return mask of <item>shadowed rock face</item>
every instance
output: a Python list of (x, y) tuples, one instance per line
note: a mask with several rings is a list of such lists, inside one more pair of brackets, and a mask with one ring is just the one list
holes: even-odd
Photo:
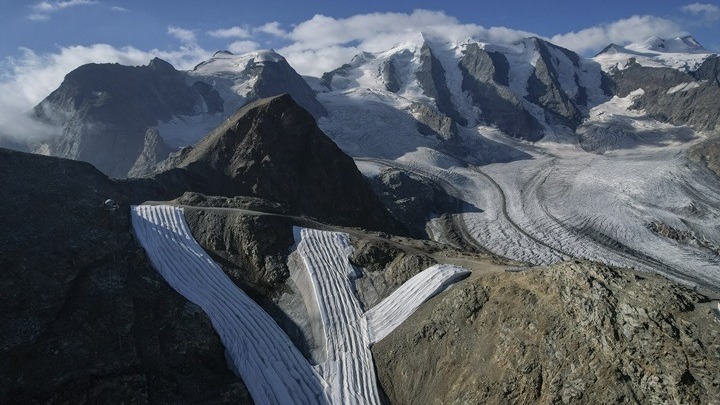
[(716, 349), (720, 341), (720, 333), (703, 296), (662, 279), (586, 262), (576, 262), (520, 273), (502, 273), (474, 276), (430, 301), (390, 335), (372, 348), (379, 380), (392, 404), (511, 403), (666, 403), (702, 404), (715, 402), (720, 395), (717, 377), (720, 366), (720, 355)]
[(172, 153), (172, 149), (166, 146), (156, 129), (149, 129), (145, 135), (143, 148), (137, 159), (128, 173), (128, 177), (143, 177), (151, 175), (156, 171), (158, 163), (166, 159)]
[(175, 70), (170, 64), (157, 58), (153, 59), (148, 66), (123, 66), (116, 64), (92, 64), (81, 66), (67, 75), (62, 85), (34, 109), (35, 117), (57, 127), (57, 136), (31, 145), (32, 151), (91, 163), (109, 176), (119, 178), (145, 175), (152, 166), (168, 157), (169, 149), (158, 135), (148, 140), (146, 136), (148, 130), (175, 117), (188, 117), (211, 116), (216, 113), (230, 114), (234, 111), (224, 111), (225, 102), (222, 97), (236, 98), (241, 102), (253, 101), (261, 98), (289, 93), (306, 109), (317, 118), (327, 114), (326, 109), (316, 100), (314, 92), (303, 79), (281, 56), (275, 54), (275, 59), (249, 63), (244, 71), (234, 73), (239, 77), (245, 77), (252, 85), (250, 91), (242, 98), (226, 88), (221, 98), (214, 78)]
[[(181, 403), (252, 403), (244, 385), (228, 368), (224, 354), (224, 348), (203, 311), (172, 290), (150, 266), (141, 248), (136, 245), (130, 232), (129, 205), (122, 185), (111, 180), (87, 163), (10, 151), (0, 149), (0, 170), (13, 176), (0, 176), (0, 206), (0, 270), (0, 399), (0, 403), (132, 403), (142, 404)], [(105, 211), (99, 206), (108, 197), (120, 203), (118, 211)]]
[(462, 89), (468, 92), (474, 103), (479, 106), (482, 111), (482, 119), (487, 123), (496, 125), (501, 130), (511, 136), (533, 141), (539, 140), (542, 136), (542, 128), (535, 118), (523, 108), (520, 102), (507, 86), (509, 82), (508, 77), (509, 70), (507, 59), (501, 54), (487, 52), (476, 44), (470, 44), (465, 51), (459, 65), (463, 76)]
[(194, 147), (187, 147), (161, 165), (163, 171), (154, 178), (162, 183), (176, 184), (184, 190), (229, 197), (238, 195), (264, 198), (288, 206), (294, 213), (307, 215), (341, 225), (357, 226), (378, 230), (401, 231), (402, 226), (395, 222), (366, 182), (351, 158), (340, 150), (317, 126), (312, 116), (296, 104), (288, 94), (258, 101), (243, 108)]
[(447, 86), (444, 69), (441, 64), (433, 54), (429, 46), (425, 43), (422, 47), (420, 53), (420, 59), (421, 65), (416, 73), (416, 77), (425, 95), (434, 99), (437, 107), (440, 112), (448, 116), (461, 125), (466, 125), (467, 121), (459, 114), (454, 105), (451, 98), (451, 93)]
[[(633, 108), (645, 110), (648, 116), (663, 122), (667, 122), (677, 125), (688, 125), (698, 130), (714, 131), (720, 128), (720, 106), (717, 102), (720, 97), (720, 85), (717, 78), (720, 73), (720, 67), (717, 57), (712, 57), (705, 62), (698, 71), (691, 74), (668, 68), (659, 68), (645, 67), (635, 63), (631, 64), (627, 69), (610, 72), (615, 94), (621, 97), (627, 96), (630, 92), (640, 89), (644, 91), (643, 95), (636, 98)], [(684, 83), (694, 83), (698, 86), (672, 91), (670, 90)]]
[(400, 90), (400, 85), (396, 73), (395, 66), (392, 59), (382, 64), (381, 75), (384, 83), (387, 90), (391, 92), (396, 93)]
[(708, 58), (693, 74), (697, 79), (702, 80), (708, 80), (715, 84), (716, 86), (720, 86), (720, 56), (715, 55)]
[(205, 83), (197, 82), (192, 85), (187, 84), (183, 73), (176, 70), (168, 63), (155, 57), (148, 66), (133, 67), (116, 64), (90, 64), (82, 66), (69, 73), (59, 88), (52, 93), (34, 109), (36, 118), (58, 127), (58, 136), (32, 145), (33, 152), (43, 150), (50, 155), (89, 162), (111, 177), (125, 177), (144, 149), (146, 129), (177, 115), (194, 115), (204, 108), (210, 113), (222, 111), (222, 101), (218, 93)]
[[(552, 47), (563, 52), (573, 63), (575, 67), (579, 69), (579, 58), (574, 52), (558, 47), (536, 38), (533, 40), (540, 57), (536, 60), (535, 68), (528, 81), (528, 94), (526, 98), (530, 101), (542, 107), (545, 111), (546, 121), (552, 124), (561, 124), (574, 129), (582, 122), (582, 114), (574, 103), (562, 89), (548, 47)], [(587, 95), (580, 85), (580, 91), (578, 95), (579, 101), (587, 102)], [(580, 80), (575, 73), (576, 84)]]
[(720, 134), (714, 134), (703, 141), (697, 144), (690, 149), (690, 158), (693, 160), (704, 164), (717, 175), (720, 176)]

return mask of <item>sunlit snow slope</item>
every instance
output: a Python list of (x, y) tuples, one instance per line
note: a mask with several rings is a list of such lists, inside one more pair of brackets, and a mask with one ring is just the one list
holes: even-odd
[[(712, 55), (689, 37), (664, 40), (657, 38), (623, 48), (609, 49), (595, 59), (585, 59), (536, 39), (528, 39), (509, 46), (469, 41), (437, 43), (420, 35), (385, 52), (360, 54), (346, 65), (326, 75), (314, 87), (330, 114), (318, 121), (321, 127), (345, 151), (354, 157), (367, 177), (376, 177), (383, 168), (393, 167), (430, 180), (473, 209), (454, 215), (471, 237), (488, 250), (509, 258), (540, 265), (578, 257), (665, 274), (673, 279), (720, 289), (720, 182), (709, 170), (688, 160), (686, 151), (703, 138), (704, 134), (652, 120), (641, 110), (633, 110), (633, 98), (643, 94), (642, 88), (623, 98), (611, 97), (600, 68), (610, 69), (632, 57), (643, 65), (691, 70)], [(427, 59), (423, 46), (429, 46), (444, 75), (431, 83), (423, 74)], [(545, 138), (531, 144), (506, 131), (531, 131), (541, 127)], [(428, 225), (434, 238), (444, 240), (443, 232), (435, 219)], [(692, 91), (698, 84), (688, 83), (668, 89), (669, 92)], [(446, 123), (454, 111), (467, 123)], [(434, 131), (423, 132), (424, 125), (434, 125)], [(525, 117), (519, 107), (531, 113), (532, 119)], [(451, 94), (443, 99), (443, 85)], [(503, 129), (502, 117), (511, 117)], [(482, 98), (484, 94), (494, 94), (489, 101)], [(527, 125), (512, 126), (525, 119)], [(532, 95), (544, 86), (546, 91)]]

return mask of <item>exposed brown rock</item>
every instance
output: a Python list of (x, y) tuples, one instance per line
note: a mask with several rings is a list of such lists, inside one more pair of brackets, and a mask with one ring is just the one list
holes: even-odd
[(571, 262), (546, 268), (519, 273), (476, 274), (444, 294), (434, 298), (385, 339), (372, 347), (380, 383), (393, 404), (516, 403), (670, 403), (697, 404), (717, 403), (720, 396), (720, 326), (709, 309), (704, 296), (660, 278), (586, 262)]

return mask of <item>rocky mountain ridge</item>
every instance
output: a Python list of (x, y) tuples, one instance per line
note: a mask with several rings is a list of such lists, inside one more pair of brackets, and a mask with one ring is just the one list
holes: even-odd
[(326, 113), (307, 84), (288, 64), (283, 57), (271, 51), (264, 51), (238, 56), (222, 51), (190, 72), (178, 71), (168, 63), (158, 58), (153, 59), (148, 66), (121, 66), (117, 64), (93, 64), (85, 65), (68, 74), (60, 87), (34, 108), (33, 114), (38, 119), (57, 128), (57, 134), (49, 139), (33, 142), (29, 148), (35, 153), (88, 161), (110, 176), (118, 178), (145, 174), (179, 147), (194, 144), (242, 106), (257, 99), (287, 93), (318, 118)]
[(262, 198), (288, 207), (293, 214), (304, 215), (337, 224), (404, 233), (403, 226), (390, 215), (356, 167), (352, 159), (340, 150), (317, 126), (312, 116), (295, 102), (288, 94), (259, 100), (242, 108), (196, 145), (184, 148), (159, 165), (153, 179), (162, 183), (177, 184), (178, 190), (199, 192), (209, 195), (230, 197), (239, 196)]
[[(717, 56), (706, 51), (691, 37), (668, 39), (650, 38), (645, 43), (622, 46), (611, 45), (591, 60), (539, 38), (530, 38), (511, 44), (490, 44), (471, 40), (457, 43), (438, 43), (421, 34), (385, 52), (359, 54), (347, 64), (326, 74), (317, 82), (304, 80), (281, 56), (272, 51), (257, 51), (242, 55), (219, 52), (190, 71), (180, 73), (158, 58), (146, 67), (123, 67), (108, 65), (87, 65), (71, 73), (60, 88), (35, 108), (37, 118), (56, 125), (59, 136), (30, 145), (33, 152), (89, 161), (113, 177), (139, 176), (151, 170), (172, 150), (197, 142), (245, 104), (259, 98), (288, 93), (318, 120), (322, 128), (337, 141), (343, 128), (353, 127), (357, 137), (373, 138), (378, 131), (388, 130), (366, 122), (356, 122), (336, 108), (362, 101), (370, 116), (389, 115), (401, 124), (397, 142), (423, 144), (460, 157), (476, 147), (459, 134), (478, 125), (494, 126), (509, 136), (535, 142), (550, 134), (573, 132), (588, 116), (589, 110), (615, 96), (622, 97), (642, 87), (647, 93), (667, 87), (666, 95), (645, 95), (634, 107), (648, 110), (649, 116), (678, 125), (689, 125), (699, 130), (713, 130), (717, 124), (717, 112), (710, 101), (718, 87)], [(341, 147), (352, 155), (369, 153), (361, 147), (339, 141)], [(128, 92), (108, 85), (112, 83), (134, 82), (138, 91)]]

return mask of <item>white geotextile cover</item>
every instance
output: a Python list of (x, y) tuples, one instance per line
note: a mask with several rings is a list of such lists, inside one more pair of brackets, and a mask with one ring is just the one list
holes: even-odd
[(358, 273), (349, 260), (353, 250), (348, 234), (295, 227), (294, 231), (298, 252), (310, 276), (323, 325), (327, 362), (321, 366), (321, 373), (332, 389), (331, 394), (333, 403), (344, 404), (379, 404), (375, 374), (370, 346), (385, 337), (405, 320), (424, 302), (469, 273), (464, 268), (448, 265), (435, 265), (416, 275), (368, 312), (363, 313), (351, 283)]
[(403, 322), (424, 302), (435, 295), (441, 292), (460, 279), (468, 275), (469, 271), (461, 267), (443, 264), (437, 264), (414, 276), (381, 302), (366, 312), (366, 316), (370, 343), (376, 343), (385, 337)]
[(154, 267), (173, 288), (189, 300), (201, 307), (208, 316), (256, 404), (316, 404), (327, 403), (326, 388), (321, 378), (270, 316), (231, 281), (222, 270), (207, 254), (192, 237), (184, 218), (183, 209), (165, 205), (158, 206), (142, 205), (132, 208), (132, 222), (136, 236), (146, 251)]
[(320, 312), (326, 352), (326, 361), (314, 369), (269, 315), (232, 282), (229, 278), (193, 238), (185, 220), (182, 208), (165, 205), (143, 205), (131, 207), (132, 223), (136, 237), (146, 251), (154, 268), (179, 293), (202, 308), (209, 317), (233, 363), (245, 382), (256, 404), (380, 404), (370, 345), (380, 340), (411, 315), (418, 306), (468, 273), (464, 268), (446, 265), (433, 266), (415, 276), (370, 311), (363, 313), (351, 283), (358, 273), (349, 260), (352, 250), (348, 234), (301, 228), (294, 228), (298, 253), (312, 284), (312, 293)]

